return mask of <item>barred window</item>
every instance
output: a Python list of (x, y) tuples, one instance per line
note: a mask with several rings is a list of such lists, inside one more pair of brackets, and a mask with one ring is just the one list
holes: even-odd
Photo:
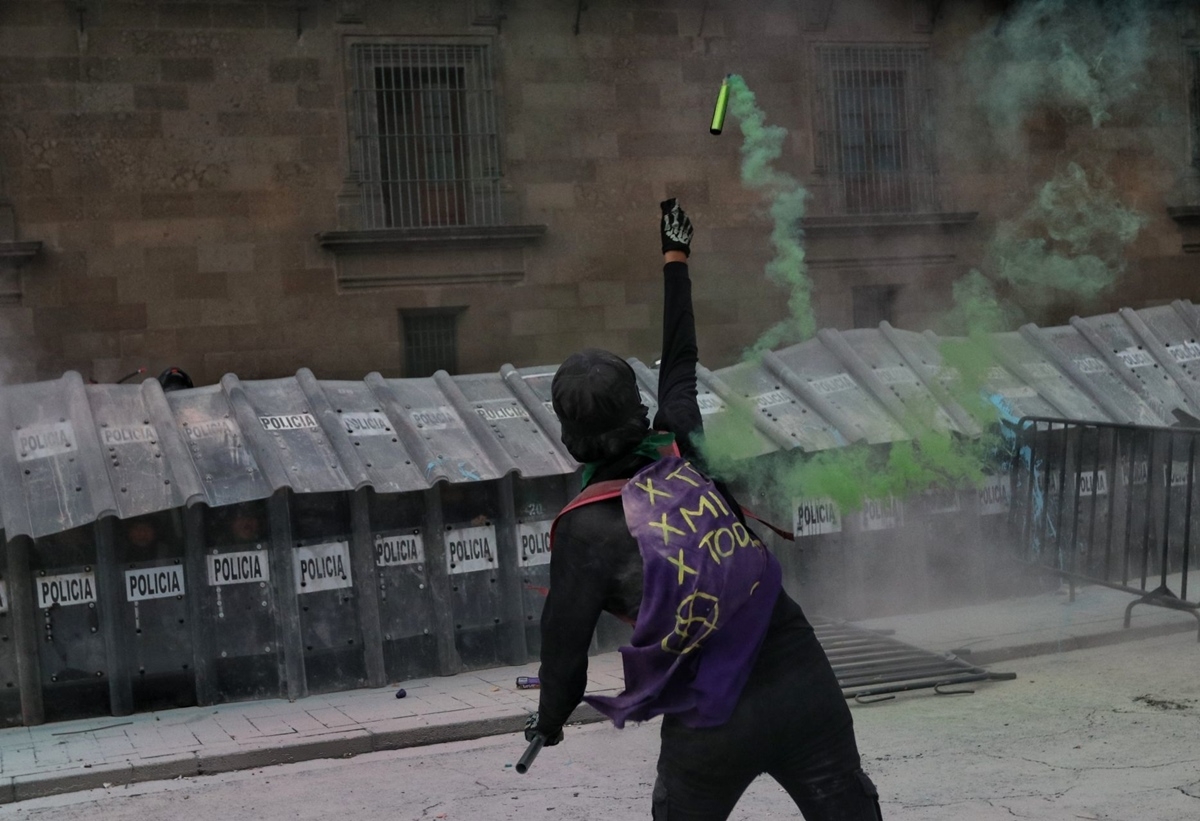
[(1188, 51), (1188, 66), (1189, 82), (1188, 89), (1190, 108), (1191, 153), (1193, 167), (1200, 168), (1200, 49), (1193, 48)]
[(501, 223), (499, 203), (499, 156), (493, 83), (489, 49), (486, 45), (430, 45), (360, 43), (351, 45), (352, 79), (352, 124), (364, 228), (410, 228), (497, 225)]
[(457, 320), (460, 309), (447, 310), (401, 311), (400, 320), (404, 349), (404, 376), (410, 378), (428, 377), (440, 369), (454, 375), (457, 371)]
[(817, 186), (818, 207), (829, 213), (856, 214), (908, 213), (937, 211), (931, 84), (927, 49), (918, 47), (818, 46), (815, 55), (816, 92), (814, 96), (816, 133), (816, 168), (828, 178)]

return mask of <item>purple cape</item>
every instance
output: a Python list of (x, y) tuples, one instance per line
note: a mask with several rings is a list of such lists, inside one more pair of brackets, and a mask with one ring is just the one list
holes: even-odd
[(711, 480), (680, 457), (665, 457), (642, 470), (627, 483), (621, 493), (627, 526), (638, 542), (644, 565), (643, 595), (630, 646), (621, 647), (626, 689), (616, 697), (589, 696), (584, 699), (620, 727), (627, 721), (644, 721), (657, 715), (674, 714), (688, 727), (723, 725), (731, 715), (755, 661), (781, 587), (780, 564), (728, 506)]

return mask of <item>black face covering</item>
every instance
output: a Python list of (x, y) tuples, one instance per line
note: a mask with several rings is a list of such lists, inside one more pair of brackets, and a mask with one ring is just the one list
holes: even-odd
[(557, 371), (552, 383), (553, 407), (561, 422), (564, 440), (599, 437), (628, 425), (632, 421), (646, 419), (647, 409), (642, 403), (634, 372), (627, 362), (613, 353), (598, 349), (586, 349), (568, 357)]

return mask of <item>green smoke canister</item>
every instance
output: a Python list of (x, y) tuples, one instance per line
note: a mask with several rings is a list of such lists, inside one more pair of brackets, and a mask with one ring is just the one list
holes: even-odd
[(728, 74), (721, 85), (716, 104), (710, 129), (710, 133), (714, 135), (719, 135), (722, 133), (723, 125), (725, 119), (729, 94)]

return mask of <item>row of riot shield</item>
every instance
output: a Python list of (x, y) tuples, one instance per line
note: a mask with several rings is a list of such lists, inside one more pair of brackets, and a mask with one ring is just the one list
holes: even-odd
[[(425, 491), (390, 494), (369, 490), (321, 493), (278, 492), (269, 498), (221, 507), (200, 504), (127, 519), (111, 517), (39, 539), (12, 539), (0, 556), (0, 710), (8, 724), (259, 698), (288, 698), (532, 661), (540, 651), (539, 617), (549, 581), (550, 523), (574, 490), (574, 476), (523, 478), (511, 475), (498, 480), (435, 484)], [(869, 499), (856, 511), (842, 511), (831, 498), (789, 501), (796, 542), (773, 541), (789, 587), (810, 613), (857, 618), (947, 606), (985, 594), (993, 580), (986, 563), (988, 537), (1002, 531), (1010, 501), (1008, 476), (997, 476), (980, 489), (931, 494), (915, 499)], [(627, 640), (630, 628), (607, 618), (597, 630), (595, 650), (612, 650)], [(788, 524), (781, 506), (745, 493), (738, 496), (776, 522)]]
[[(524, 479), (510, 475), (498, 480), (452, 484), (441, 482), (424, 491), (382, 495), (366, 488), (351, 492), (297, 494), (285, 489), (266, 499), (213, 508), (201, 504), (128, 519), (107, 518), (43, 538), (10, 540), (0, 555), (0, 722), (8, 725), (247, 699), (302, 696), (502, 665), (524, 664), (538, 658), (540, 612), (549, 583), (550, 522), (567, 500), (573, 476)], [(606, 621), (597, 635), (596, 649), (614, 649), (628, 636), (627, 629)]]
[(1011, 572), (999, 565), (999, 558), (1009, 554), (1015, 535), (1008, 518), (1011, 504), (1010, 478), (1006, 472), (985, 477), (978, 487), (930, 491), (915, 497), (862, 498), (852, 510), (827, 497), (791, 497), (767, 488), (757, 498), (750, 490), (738, 494), (749, 509), (793, 530), (794, 541), (782, 540), (761, 527), (756, 528), (781, 561), (786, 587), (808, 612), (832, 618), (859, 619), (965, 605), (1011, 593)]

